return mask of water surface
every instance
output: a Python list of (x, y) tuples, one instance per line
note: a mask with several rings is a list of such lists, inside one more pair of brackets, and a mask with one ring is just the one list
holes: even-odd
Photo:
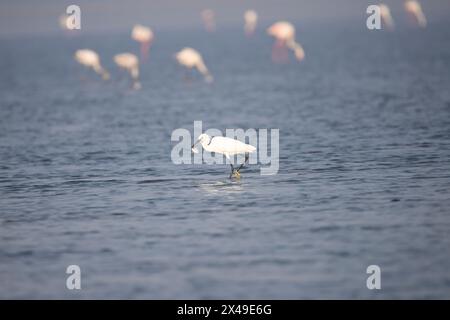
[[(130, 92), (126, 75), (118, 71), (111, 61), (114, 53), (139, 50), (127, 35), (23, 38), (0, 39), (0, 298), (450, 298), (450, 89), (450, 27), (432, 26), (425, 30), (404, 29), (392, 33), (360, 31), (346, 25), (329, 28), (306, 28), (298, 34), (307, 54), (305, 62), (276, 65), (270, 62), (271, 39), (261, 31), (248, 41), (239, 30), (222, 30), (211, 36), (197, 30), (161, 31), (152, 49), (150, 61), (141, 67), (143, 90)], [(228, 166), (173, 165), (170, 158), (172, 131), (177, 128), (193, 129), (193, 120), (202, 120), (204, 128), (280, 128), (280, 173), (261, 177), (258, 166), (247, 167), (240, 182), (228, 180)], [(183, 70), (175, 64), (171, 54), (187, 45), (200, 50), (216, 81), (208, 86), (195, 74), (186, 82)], [(114, 78), (107, 84), (72, 60), (74, 50), (85, 47), (97, 50)], [(70, 291), (65, 288), (65, 268), (72, 263), (82, 267), (82, 291)], [(382, 269), (382, 290), (376, 292), (366, 289), (366, 268), (373, 263)]]

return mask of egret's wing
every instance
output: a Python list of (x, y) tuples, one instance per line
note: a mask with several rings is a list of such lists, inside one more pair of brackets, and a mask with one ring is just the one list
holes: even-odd
[(226, 137), (213, 137), (211, 141), (209, 146), (212, 151), (222, 153), (227, 153), (231, 155), (233, 154), (246, 153), (255, 152), (256, 148), (250, 145), (237, 140)]

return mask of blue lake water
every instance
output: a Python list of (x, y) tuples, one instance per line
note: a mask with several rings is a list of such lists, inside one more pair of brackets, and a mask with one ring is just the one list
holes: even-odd
[[(240, 29), (221, 30), (211, 35), (198, 30), (159, 30), (148, 61), (141, 68), (142, 91), (130, 91), (127, 76), (113, 65), (112, 55), (125, 51), (138, 52), (138, 47), (127, 34), (29, 37), (0, 39), (0, 265), (0, 298), (435, 298), (450, 298), (450, 25), (436, 25), (424, 30), (404, 29), (393, 32), (373, 32), (340, 24), (329, 28), (306, 27), (297, 34), (305, 49), (307, 58), (300, 64), (291, 59), (289, 64), (272, 64), (270, 57), (272, 40), (260, 29), (254, 38), (246, 39)], [(261, 176), (258, 164), (244, 169), (241, 181), (229, 181), (229, 166), (174, 165), (171, 161), (171, 132), (177, 128), (193, 129), (193, 120), (203, 120), (203, 128), (280, 128), (280, 169), (277, 175)], [(171, 56), (186, 45), (198, 49), (216, 80), (209, 86), (195, 72), (187, 82), (184, 73)], [(96, 49), (113, 78), (106, 83), (74, 62), (73, 51), (82, 47)], [(82, 267), (82, 290), (67, 291), (65, 268), (73, 263)], [(371, 291), (366, 288), (366, 267), (373, 264), (381, 266), (383, 289)]]

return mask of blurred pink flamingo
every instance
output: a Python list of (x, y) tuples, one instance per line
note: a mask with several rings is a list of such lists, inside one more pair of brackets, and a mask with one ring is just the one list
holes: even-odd
[(305, 56), (305, 52), (300, 44), (296, 42), (295, 37), (295, 27), (290, 23), (286, 21), (281, 21), (275, 23), (267, 29), (267, 33), (272, 36), (275, 37), (276, 41), (273, 47), (272, 54), (272, 58), (274, 62), (288, 62), (288, 54), (286, 48), (293, 50), (296, 58), (299, 61), (303, 60)]
[(253, 35), (255, 31), (257, 23), (258, 17), (256, 11), (252, 10), (247, 10), (244, 15), (244, 22), (245, 20), (244, 30), (246, 35), (249, 36)]
[(412, 17), (416, 24), (420, 27), (425, 28), (427, 24), (427, 20), (420, 4), (417, 0), (407, 0), (404, 4), (406, 12)]
[(214, 32), (216, 29), (215, 14), (213, 10), (209, 9), (204, 9), (201, 13), (202, 21), (203, 19), (204, 26), (207, 32)]
[(102, 67), (100, 63), (100, 59), (97, 53), (92, 50), (88, 49), (80, 49), (75, 52), (74, 57), (76, 61), (85, 66), (94, 70), (97, 74), (101, 75), (104, 80), (108, 80), (109, 78), (109, 73)]
[(175, 58), (179, 64), (189, 69), (196, 68), (204, 77), (206, 82), (212, 82), (213, 78), (206, 66), (201, 55), (197, 50), (187, 47), (182, 49), (182, 50), (175, 54)]
[(113, 60), (119, 67), (129, 72), (133, 81), (133, 85), (132, 87), (136, 90), (141, 88), (141, 85), (139, 81), (139, 61), (137, 56), (131, 53), (122, 53), (114, 56)]
[(149, 49), (154, 38), (154, 34), (152, 30), (149, 28), (145, 26), (141, 25), (138, 24), (133, 27), (131, 35), (132, 39), (140, 43), (140, 51), (141, 59), (144, 61), (148, 59)]

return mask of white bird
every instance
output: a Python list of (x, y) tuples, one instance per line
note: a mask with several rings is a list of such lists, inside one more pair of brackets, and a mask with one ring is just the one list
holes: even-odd
[(272, 56), (276, 62), (277, 59), (277, 48), (285, 48), (286, 46), (290, 49), (294, 51), (296, 58), (300, 61), (304, 59), (305, 53), (301, 45), (295, 41), (295, 27), (290, 23), (286, 21), (281, 21), (274, 24), (267, 29), (267, 33), (272, 36), (276, 38), (276, 42), (274, 45), (273, 52)]
[(252, 10), (247, 10), (244, 15), (244, 23), (245, 21), (244, 30), (246, 35), (249, 36), (253, 35), (254, 31), (255, 31), (258, 18), (256, 11)]
[(108, 80), (109, 78), (109, 73), (102, 67), (100, 63), (100, 59), (97, 53), (92, 50), (88, 49), (80, 49), (75, 52), (74, 57), (76, 61), (85, 66), (89, 68), (92, 68), (97, 74), (101, 75), (104, 80)]
[(256, 152), (256, 147), (228, 137), (223, 137), (219, 136), (215, 137), (211, 137), (206, 134), (201, 134), (191, 148), (194, 153), (198, 153), (198, 149), (195, 147), (199, 142), (205, 150), (209, 152), (213, 152), (225, 155), (230, 162), (232, 156), (240, 154), (245, 154), (245, 162), (236, 169), (231, 164), (231, 171), (230, 178), (233, 177), (240, 178), (240, 171), (248, 161), (248, 153)]
[(409, 14), (413, 16), (417, 23), (420, 27), (426, 27), (427, 23), (427, 20), (420, 4), (417, 0), (407, 0), (404, 4), (406, 12)]
[(384, 4), (380, 4), (379, 6), (380, 10), (380, 14), (383, 22), (386, 27), (390, 30), (392, 30), (394, 27), (394, 23), (390, 10), (388, 6)]
[(182, 50), (175, 54), (175, 58), (179, 64), (184, 66), (189, 69), (196, 68), (204, 77), (207, 82), (212, 82), (213, 78), (206, 66), (200, 53), (194, 49), (186, 47), (182, 49)]
[(140, 43), (141, 58), (142, 60), (146, 60), (148, 58), (148, 54), (150, 46), (154, 38), (154, 34), (152, 30), (149, 28), (145, 26), (141, 25), (138, 24), (133, 27), (131, 35), (132, 39)]
[(114, 61), (119, 67), (124, 69), (128, 71), (130, 74), (133, 81), (133, 89), (137, 90), (141, 88), (141, 85), (139, 81), (139, 61), (136, 55), (135, 55), (131, 53), (122, 53), (114, 56)]

